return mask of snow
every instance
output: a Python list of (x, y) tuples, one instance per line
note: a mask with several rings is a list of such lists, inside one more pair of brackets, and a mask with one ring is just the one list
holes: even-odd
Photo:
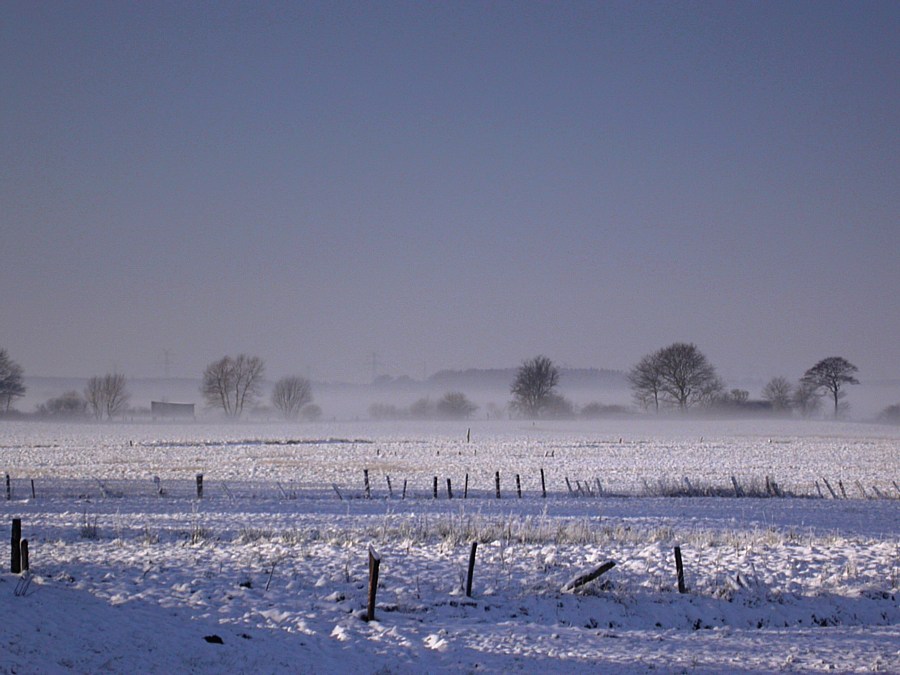
[[(883, 426), (787, 422), (606, 422), (591, 423), (476, 422), (452, 425), (348, 423), (343, 425), (84, 425), (4, 424), (0, 429), (0, 468), (11, 474), (12, 499), (0, 501), (6, 522), (19, 517), (30, 548), (31, 572), (0, 574), (4, 618), (0, 673), (93, 672), (551, 672), (900, 672), (900, 501), (894, 484), (900, 477), (900, 430)], [(369, 545), (382, 556), (375, 621), (366, 622)], [(616, 567), (573, 592), (561, 592), (567, 581), (610, 560)], [(731, 475), (749, 493), (764, 495), (767, 475), (789, 496), (733, 497)], [(673, 547), (682, 547), (688, 593), (677, 593)], [(844, 485), (848, 499), (819, 498), (815, 480)], [(464, 593), (471, 541), (478, 541), (472, 598)], [(668, 497), (686, 478), (699, 496)], [(204, 498), (196, 499), (195, 474), (204, 473)], [(501, 472), (502, 499), (494, 498), (494, 472)], [(593, 489), (569, 493), (566, 477)], [(362, 470), (369, 470), (371, 499), (365, 499)], [(515, 473), (520, 473), (523, 497), (516, 497)], [(453, 480), (454, 499), (447, 498), (446, 477)], [(434, 475), (439, 476), (439, 498), (432, 497)], [(549, 496), (540, 496), (543, 467)], [(465, 474), (469, 475), (468, 499), (462, 499)]]

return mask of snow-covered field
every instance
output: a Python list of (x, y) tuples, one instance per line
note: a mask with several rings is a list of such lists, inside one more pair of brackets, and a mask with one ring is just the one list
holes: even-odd
[[(11, 500), (2, 499), (5, 523), (19, 517), (30, 546), (31, 573), (0, 575), (3, 620), (0, 669), (4, 673), (87, 672), (641, 672), (900, 671), (900, 429), (873, 425), (793, 422), (617, 421), (581, 423), (474, 422), (470, 424), (162, 425), (52, 425), (7, 422), (0, 426), (0, 470), (10, 475)], [(366, 623), (369, 545), (382, 556), (375, 620)], [(573, 592), (561, 592), (566, 582), (608, 560), (616, 567)], [(684, 557), (687, 593), (677, 591), (673, 547)], [(471, 598), (464, 593), (471, 542), (478, 541)], [(203, 499), (196, 499), (196, 474), (204, 476)], [(502, 498), (494, 494), (499, 471)]]

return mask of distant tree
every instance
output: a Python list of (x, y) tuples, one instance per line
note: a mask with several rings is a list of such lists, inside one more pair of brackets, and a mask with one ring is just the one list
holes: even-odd
[(606, 405), (599, 402), (592, 402), (585, 405), (580, 411), (579, 415), (584, 418), (593, 419), (610, 416), (623, 416), (628, 414), (628, 410), (625, 406), (619, 405)]
[(84, 390), (84, 397), (94, 416), (99, 420), (105, 416), (108, 420), (125, 411), (130, 395), (127, 390), (127, 381), (125, 375), (118, 373), (110, 373), (101, 377), (97, 376), (90, 378)]
[(574, 404), (568, 399), (561, 395), (552, 392), (547, 398), (542, 412), (542, 416), (553, 419), (570, 419), (576, 417), (576, 412)]
[(663, 380), (659, 352), (655, 352), (644, 357), (632, 368), (628, 375), (628, 379), (631, 386), (634, 399), (639, 406), (645, 409), (652, 409), (657, 413), (659, 412), (661, 397), (663, 393)]
[(709, 404), (722, 394), (724, 387), (715, 370), (701, 351), (694, 344), (675, 343), (641, 359), (632, 370), (629, 376), (635, 400), (646, 401), (645, 408), (652, 404), (657, 410), (660, 402), (664, 402), (685, 410), (697, 404)]
[(201, 391), (209, 407), (220, 407), (228, 417), (239, 418), (245, 406), (252, 406), (260, 394), (265, 368), (264, 362), (261, 358), (240, 353), (237, 357), (226, 356), (208, 365), (203, 374)]
[(468, 419), (478, 409), (478, 405), (472, 403), (462, 392), (448, 392), (436, 403), (436, 411), (439, 416), (450, 419)]
[(743, 405), (747, 403), (749, 399), (749, 391), (737, 388), (735, 388), (726, 393), (727, 400), (733, 404), (739, 405)]
[(75, 418), (84, 417), (87, 413), (87, 401), (76, 391), (72, 390), (64, 393), (60, 396), (49, 399), (44, 403), (40, 404), (37, 409), (38, 415), (46, 417), (59, 418)]
[(792, 406), (792, 385), (785, 377), (773, 377), (764, 387), (762, 391), (762, 398), (771, 404), (773, 411), (778, 412), (785, 412), (790, 410)]
[(13, 399), (24, 396), (26, 389), (23, 380), (23, 371), (20, 365), (10, 358), (6, 349), (0, 349), (0, 405), (3, 405), (6, 412), (9, 412)]
[(431, 419), (435, 417), (436, 413), (436, 407), (429, 397), (424, 397), (417, 400), (410, 405), (408, 411), (409, 416), (415, 419)]
[(877, 421), (888, 424), (900, 424), (900, 403), (888, 406), (881, 411), (877, 417)]
[(834, 406), (834, 416), (838, 417), (840, 409), (839, 404), (846, 394), (843, 390), (845, 385), (854, 385), (860, 383), (853, 375), (858, 371), (857, 367), (842, 357), (830, 357), (820, 361), (811, 368), (807, 370), (801, 379), (801, 383), (818, 390), (823, 390), (829, 392), (833, 400)]
[(538, 355), (530, 360), (524, 362), (517, 372), (516, 378), (511, 386), (511, 392), (515, 398), (510, 405), (520, 413), (529, 418), (538, 418), (551, 401), (551, 396), (559, 380), (559, 370), (548, 357)]
[(306, 378), (295, 376), (281, 378), (275, 383), (272, 394), (272, 405), (279, 410), (286, 419), (296, 419), (300, 414), (302, 409), (313, 401), (311, 383)]
[(822, 405), (821, 394), (816, 386), (801, 382), (796, 385), (792, 391), (791, 405), (799, 412), (802, 417), (807, 418), (811, 417), (819, 411)]

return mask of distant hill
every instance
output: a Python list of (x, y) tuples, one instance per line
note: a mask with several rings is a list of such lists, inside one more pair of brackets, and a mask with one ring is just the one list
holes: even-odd
[[(487, 389), (508, 388), (516, 376), (517, 368), (497, 369), (442, 370), (429, 377), (428, 384), (446, 389)], [(560, 372), (559, 388), (563, 391), (567, 388), (582, 389), (617, 389), (628, 386), (626, 375), (620, 371), (592, 368), (562, 368)]]

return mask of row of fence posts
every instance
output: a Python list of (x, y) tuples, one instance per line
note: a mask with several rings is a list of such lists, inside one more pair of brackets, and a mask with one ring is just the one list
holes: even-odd
[[(822, 481), (833, 499), (848, 498), (847, 492), (842, 481), (838, 479), (837, 484), (840, 494), (835, 490), (827, 479), (823, 478)], [(567, 475), (565, 481), (570, 495), (585, 494), (593, 495), (590, 485), (586, 482), (583, 486), (580, 481), (576, 481), (577, 490), (573, 488)], [(766, 476), (766, 491), (769, 496), (785, 496), (775, 481)], [(197, 473), (196, 478), (196, 499), (203, 499), (203, 474)], [(364, 489), (366, 499), (371, 499), (371, 489), (368, 469), (364, 469)], [(730, 477), (736, 497), (744, 497), (744, 492), (734, 476)], [(5, 479), (7, 502), (12, 499), (11, 477), (7, 472)], [(544, 468), (540, 468), (541, 491), (543, 499), (547, 497)], [(495, 474), (495, 497), (501, 499), (500, 474), (498, 470)], [(890, 497), (873, 485), (872, 490), (876, 498), (884, 499)], [(517, 497), (522, 498), (520, 474), (515, 474)], [(433, 477), (433, 498), (438, 499), (438, 476)], [(469, 474), (465, 473), (463, 499), (468, 497)], [(390, 475), (385, 475), (390, 499), (394, 496)], [(856, 487), (867, 500), (869, 495), (860, 481), (856, 481)], [(448, 499), (453, 499), (451, 479), (447, 477), (446, 482)], [(158, 476), (154, 478), (158, 497), (164, 494)], [(815, 485), (819, 498), (826, 498), (817, 479)], [(35, 481), (31, 478), (30, 482), (32, 499), (36, 499)], [(596, 488), (599, 496), (603, 496), (603, 489), (598, 478), (596, 480)], [(407, 490), (407, 480), (404, 480), (401, 499), (405, 499)], [(343, 498), (336, 484), (331, 484), (341, 501)], [(893, 485), (900, 498), (900, 485), (893, 481)], [(686, 477), (684, 480), (690, 493), (692, 488)], [(105, 490), (101, 481), (101, 490)]]
[[(22, 537), (22, 528), (21, 519), (13, 517), (11, 531), (11, 559), (10, 570), (14, 575), (26, 572), (30, 569), (28, 540)], [(371, 621), (375, 619), (375, 609), (381, 557), (371, 544), (368, 548), (369, 564), (369, 578), (366, 620)], [(607, 561), (598, 567), (573, 579), (563, 587), (563, 591), (571, 591), (597, 578), (616, 565), (614, 561)], [(466, 597), (472, 597), (472, 593), (477, 547), (477, 541), (473, 541), (470, 548), (465, 589)], [(684, 580), (684, 572), (680, 547), (676, 546), (674, 550), (678, 590), (680, 594), (687, 592)]]
[[(371, 488), (368, 469), (363, 470), (364, 493), (366, 499), (371, 499)], [(432, 485), (432, 493), (433, 499), (439, 499), (439, 477), (434, 475)], [(495, 499), (501, 499), (500, 473), (498, 470), (495, 474)], [(547, 497), (544, 468), (540, 468), (541, 492), (543, 498)], [(515, 474), (516, 489), (517, 497), (522, 499), (522, 491), (520, 474)], [(447, 477), (446, 482), (447, 499), (453, 500), (453, 491), (451, 478)], [(465, 473), (464, 480), (463, 499), (467, 499), (469, 483), (469, 474)], [(392, 484), (390, 475), (385, 474), (389, 497), (393, 498)], [(336, 484), (332, 484), (333, 489), (341, 500), (344, 500)], [(407, 480), (404, 480), (403, 486), (402, 499), (405, 499), (407, 488)], [(199, 482), (198, 484), (198, 497), (199, 495)]]
[[(381, 556), (370, 544), (368, 548), (369, 573), (367, 608), (365, 616), (365, 621), (373, 621), (375, 617), (376, 602)], [(562, 586), (562, 592), (572, 592), (601, 576), (616, 566), (615, 561), (607, 561), (578, 575)], [(478, 545), (477, 541), (472, 541), (470, 549), (465, 586), (465, 596), (471, 599), (473, 585), (476, 556)], [(680, 546), (674, 546), (677, 591), (681, 594), (687, 593), (682, 555)]]

